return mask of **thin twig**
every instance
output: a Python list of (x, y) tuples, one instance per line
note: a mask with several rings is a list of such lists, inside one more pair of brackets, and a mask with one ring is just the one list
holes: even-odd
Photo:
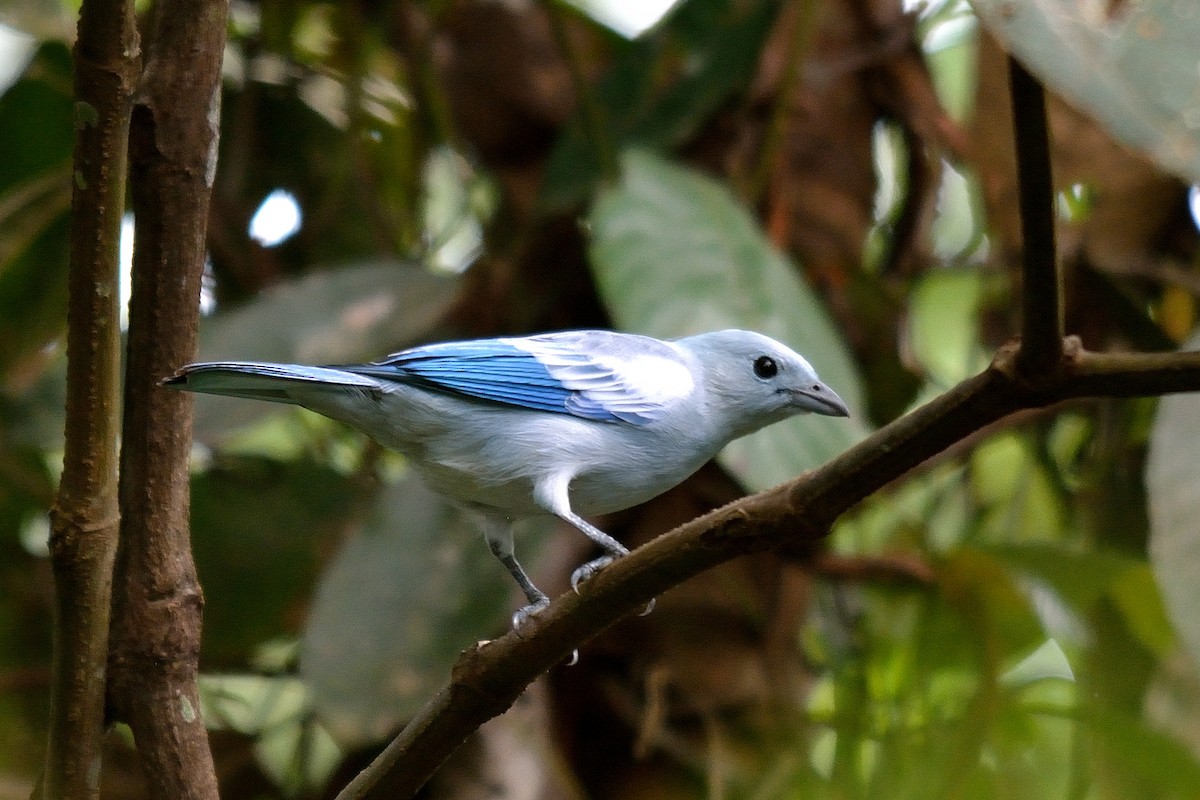
[(1013, 57), (1009, 56), (1009, 65), (1022, 237), (1022, 349), (1018, 359), (1018, 367), (1025, 375), (1037, 375), (1054, 369), (1061, 352), (1064, 329), (1061, 270), (1058, 263), (1054, 226), (1054, 203), (1044, 91), (1040, 83)]
[(112, 574), (118, 534), (117, 481), (117, 441), (119, 426), (119, 375), (118, 246), (124, 201), (129, 108), (138, 62), (138, 40), (131, 0), (84, 0), (74, 52), (75, 86), (75, 143), (69, 265), (66, 416), (63, 473), (51, 514), (50, 554), (55, 581), (54, 618), (55, 640), (46, 764), (37, 792), (46, 799), (87, 800), (98, 796)]
[(526, 628), (462, 653), (449, 682), (387, 747), (382, 754), (338, 795), (338, 800), (357, 800), (375, 796), (371, 790), (386, 774), (389, 798), (411, 798), (445, 759), (477, 726), (508, 708), (531, 681), (618, 620), (642, 609), (649, 599), (703, 571), (744, 554), (816, 541), (826, 535), (834, 521), (858, 502), (971, 433), (1015, 411), (1082, 396), (1123, 396), (1200, 390), (1200, 353), (1165, 355), (1113, 355), (1084, 353), (1069, 339), (1060, 371), (1032, 384), (1015, 368), (1016, 345), (1003, 347), (990, 368), (875, 433), (828, 464), (789, 483), (723, 507), (651, 541), (590, 579), (578, 595), (569, 593), (557, 599)]

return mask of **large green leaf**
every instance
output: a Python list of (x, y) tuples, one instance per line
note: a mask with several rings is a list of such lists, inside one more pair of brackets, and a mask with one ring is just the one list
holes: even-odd
[[(383, 262), (319, 272), (280, 286), (249, 303), (203, 321), (200, 332), (200, 360), (252, 360), (316, 364), (345, 363), (373, 359), (429, 336), (454, 297), (458, 281), (411, 265)], [(195, 429), (197, 438), (211, 442), (284, 407), (274, 404), (208, 396), (197, 404)]]
[(1062, 0), (972, 0), (983, 22), (1003, 43), (1059, 94), (1103, 123), (1115, 138), (1141, 151), (1169, 171), (1194, 182), (1200, 182), (1200, 93), (1197, 89), (1197, 44), (1200, 40), (1200, 15), (1194, 2), (1175, 0), (1143, 0), (1121, 3), (1087, 3)]
[[(1197, 421), (1200, 417), (1200, 394), (1166, 396), (1161, 400), (1152, 431), (1146, 473), (1146, 482), (1150, 507), (1150, 560), (1169, 615), (1184, 645), (1196, 663), (1200, 664), (1200, 571), (1200, 475), (1196, 455), (1200, 445)], [(1200, 346), (1200, 337), (1195, 337), (1186, 345), (1190, 350)]]
[[(445, 679), (460, 650), (506, 626), (515, 585), (486, 546), (473, 520), (412, 477), (384, 490), (359, 532), (349, 540), (322, 577), (302, 641), (300, 672), (313, 691), (314, 705), (326, 726), (340, 743), (353, 746), (383, 739), (418, 708)], [(518, 541), (519, 555), (527, 567), (531, 564), (529, 536)]]
[(621, 181), (600, 194), (591, 213), (591, 257), (597, 285), (616, 323), (623, 329), (669, 338), (732, 327), (756, 330), (791, 345), (811, 361), (823, 379), (844, 398), (853, 412), (850, 421), (810, 416), (781, 423), (732, 444), (722, 455), (722, 461), (752, 490), (770, 487), (837, 455), (865, 435), (860, 379), (843, 342), (815, 295), (784, 256), (771, 245), (755, 221), (720, 182), (638, 148), (623, 154)]

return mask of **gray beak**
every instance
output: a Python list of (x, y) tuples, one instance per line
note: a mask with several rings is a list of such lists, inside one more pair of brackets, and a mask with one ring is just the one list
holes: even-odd
[(810, 385), (791, 390), (793, 404), (799, 409), (822, 415), (838, 417), (850, 417), (849, 409), (843, 400), (831, 389), (819, 380)]

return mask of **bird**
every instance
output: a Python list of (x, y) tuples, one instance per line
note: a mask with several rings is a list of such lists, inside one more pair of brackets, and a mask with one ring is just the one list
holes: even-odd
[(298, 405), (352, 426), (402, 455), (435, 492), (477, 514), (488, 546), (522, 590), (528, 602), (511, 616), (517, 631), (550, 602), (517, 560), (511, 523), (528, 517), (552, 515), (577, 528), (604, 553), (573, 570), (570, 583), (574, 589), (628, 551), (622, 544), (586, 519), (636, 506), (683, 482), (731, 441), (786, 418), (808, 413), (847, 418), (848, 407), (801, 355), (770, 337), (746, 330), (720, 330), (669, 340), (606, 330), (575, 330), (533, 335), (432, 343), (403, 350), (371, 363), (327, 366), (241, 361), (200, 362), (187, 365), (161, 383), (173, 389)]

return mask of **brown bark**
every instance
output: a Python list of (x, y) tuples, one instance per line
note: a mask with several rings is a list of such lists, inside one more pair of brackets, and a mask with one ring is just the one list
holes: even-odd
[(188, 523), (192, 396), (162, 389), (157, 382), (194, 356), (209, 199), (215, 170), (221, 85), (220, 74), (228, 8), (226, 0), (160, 0), (155, 7), (146, 67), (133, 112), (130, 137), (131, 190), (136, 226), (121, 473), (122, 545), (118, 555), (108, 700), (116, 716), (131, 725), (152, 797), (217, 798), (217, 784), (204, 723), (200, 717), (197, 684), (203, 598), (191, 555)]
[(118, 252), (124, 197), (129, 104), (137, 66), (138, 42), (131, 1), (125, 0), (88, 0), (82, 5), (75, 49), (75, 138), (69, 276), (67, 393), (63, 475), (51, 513), (50, 552), (55, 581), (55, 647), (46, 763), (38, 791), (46, 799), (98, 797), (101, 736), (103, 731), (105, 665), (109, 625), (112, 567), (118, 536), (117, 461), (119, 366)]

